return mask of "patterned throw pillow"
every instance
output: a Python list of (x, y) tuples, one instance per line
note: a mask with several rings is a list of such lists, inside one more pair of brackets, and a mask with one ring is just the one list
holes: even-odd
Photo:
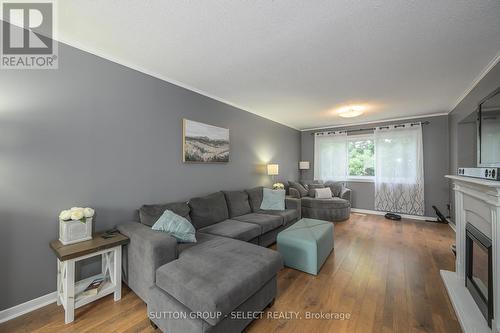
[(178, 242), (183, 243), (196, 243), (195, 230), (194, 226), (185, 218), (178, 215), (169, 210), (165, 210), (164, 212), (152, 227), (153, 231), (154, 230), (165, 232), (177, 239)]

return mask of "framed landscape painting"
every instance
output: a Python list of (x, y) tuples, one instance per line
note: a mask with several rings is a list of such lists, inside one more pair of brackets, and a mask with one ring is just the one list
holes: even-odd
[(186, 119), (183, 119), (183, 162), (202, 163), (227, 163), (229, 160), (229, 151), (230, 147), (229, 142), (229, 129), (223, 128)]

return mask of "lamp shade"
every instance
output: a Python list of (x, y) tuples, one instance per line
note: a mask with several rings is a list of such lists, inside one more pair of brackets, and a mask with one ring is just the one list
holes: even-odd
[(302, 170), (306, 170), (310, 169), (310, 162), (308, 161), (300, 161), (299, 164), (299, 169)]
[(279, 173), (279, 165), (277, 164), (268, 164), (267, 167), (267, 174), (270, 175), (278, 175)]

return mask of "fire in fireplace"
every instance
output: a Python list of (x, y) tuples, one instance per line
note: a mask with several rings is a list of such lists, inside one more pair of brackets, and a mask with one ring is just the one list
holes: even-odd
[(466, 227), (466, 286), (469, 290), (473, 298), (491, 328), (493, 316), (493, 291), (492, 268), (492, 244), (491, 240), (479, 230), (471, 224), (467, 222)]

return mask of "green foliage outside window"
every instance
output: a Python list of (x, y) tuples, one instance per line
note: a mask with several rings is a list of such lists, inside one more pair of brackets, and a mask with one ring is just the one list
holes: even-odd
[(372, 139), (361, 139), (349, 141), (348, 146), (349, 176), (362, 176), (367, 177), (375, 175), (374, 164), (374, 143)]

